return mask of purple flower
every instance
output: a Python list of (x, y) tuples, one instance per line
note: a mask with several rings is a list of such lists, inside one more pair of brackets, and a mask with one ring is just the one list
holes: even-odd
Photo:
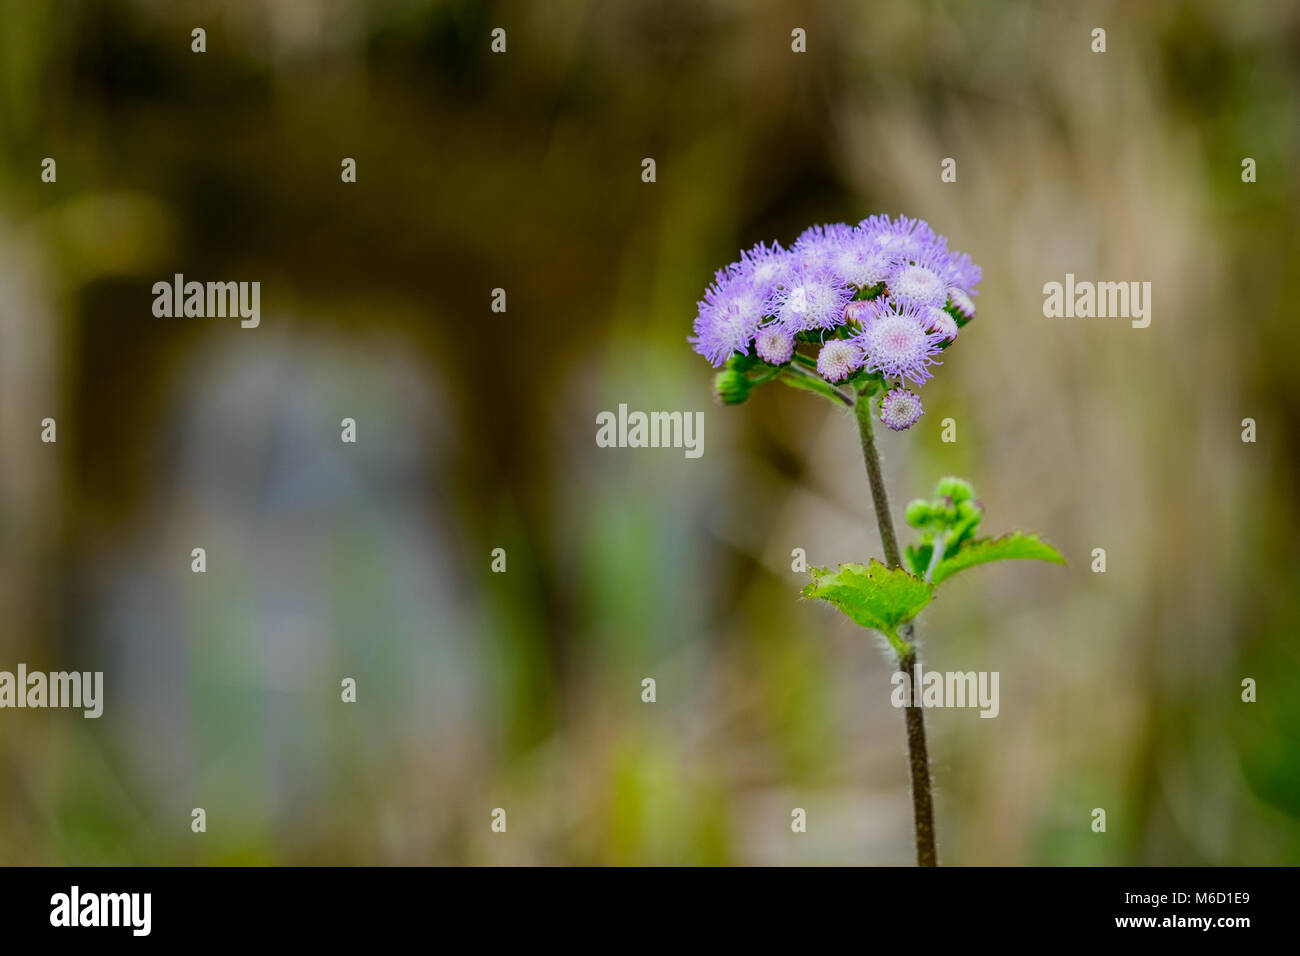
[(847, 378), (862, 365), (862, 356), (858, 347), (845, 340), (833, 339), (824, 344), (819, 354), (817, 362), (817, 371), (829, 382), (840, 382)]
[(785, 271), (790, 254), (775, 242), (770, 246), (759, 243), (750, 249), (741, 253), (741, 259), (727, 268), (734, 274), (748, 279), (756, 292), (766, 300), (775, 290), (778, 282)]
[(813, 227), (803, 233), (791, 252), (810, 270), (829, 270), (844, 286), (867, 287), (883, 280), (893, 262), (893, 256), (879, 252), (869, 235), (860, 229), (838, 223)]
[(956, 288), (964, 292), (968, 297), (976, 295), (975, 286), (982, 280), (982, 269), (976, 265), (967, 253), (952, 253), (950, 259), (950, 270), (951, 284)]
[(915, 305), (888, 300), (873, 300), (873, 313), (865, 322), (861, 333), (853, 340), (865, 353), (864, 366), (871, 371), (878, 371), (891, 378), (908, 379), (920, 384), (932, 377), (927, 367), (936, 363), (933, 357), (939, 352), (943, 338), (940, 334), (928, 331), (927, 318)]
[(812, 225), (798, 237), (791, 250), (791, 258), (802, 266), (805, 270), (817, 272), (830, 269), (839, 250), (851, 235), (851, 230), (843, 224)]
[(942, 307), (947, 301), (951, 284), (951, 256), (941, 248), (931, 247), (897, 263), (887, 280), (890, 297), (921, 306), (931, 306)]
[(943, 249), (944, 243), (925, 221), (903, 217), (893, 220), (886, 216), (871, 216), (859, 223), (858, 229), (869, 238), (875, 248), (886, 252), (898, 259), (912, 259), (933, 248)]
[(846, 322), (851, 323), (862, 324), (873, 315), (878, 307), (874, 300), (853, 300), (845, 308)]
[(950, 274), (951, 286), (949, 293), (951, 304), (966, 318), (973, 318), (975, 311), (973, 297), (977, 294), (975, 287), (982, 278), (982, 269), (973, 262), (967, 253), (956, 253), (951, 256)]
[(696, 351), (704, 356), (716, 367), (722, 365), (730, 355), (746, 353), (764, 315), (764, 297), (757, 292), (747, 275), (731, 271), (719, 271), (715, 276), (715, 281), (706, 289), (703, 300), (698, 303), (698, 312), (691, 341)]
[[(973, 296), (983, 274), (968, 254), (949, 252), (946, 241), (921, 220), (877, 215), (850, 226), (840, 223), (813, 226), (804, 231), (788, 250), (776, 243), (755, 245), (717, 274), (700, 302), (690, 343), (717, 367), (736, 354), (756, 354), (769, 365), (784, 365), (792, 359), (798, 334), (849, 326), (851, 349), (838, 345), (822, 352), (831, 381), (841, 381), (859, 366), (892, 378), (923, 382), (931, 376), (928, 368), (943, 343), (955, 339), (961, 318), (954, 319), (947, 310), (970, 319), (974, 314)], [(883, 294), (872, 300), (854, 300), (854, 294), (883, 285)]]
[(795, 350), (795, 340), (779, 326), (773, 325), (758, 329), (755, 346), (758, 356), (765, 361), (773, 365), (781, 365), (791, 360)]
[(829, 329), (844, 323), (844, 309), (851, 298), (851, 292), (829, 268), (806, 268), (793, 257), (781, 278), (779, 286), (769, 299), (765, 307), (768, 313), (774, 316), (789, 334), (813, 329)]
[(881, 400), (881, 421), (895, 431), (906, 430), (916, 423), (922, 415), (923, 409), (919, 396), (908, 390), (901, 388), (897, 388), (888, 392)]
[(862, 287), (872, 286), (885, 281), (893, 271), (899, 260), (899, 255), (887, 248), (870, 243), (866, 243), (867, 250), (864, 254), (859, 274), (863, 280)]

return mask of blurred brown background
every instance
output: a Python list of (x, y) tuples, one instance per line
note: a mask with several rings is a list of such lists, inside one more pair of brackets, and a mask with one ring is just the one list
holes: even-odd
[[(888, 704), (890, 667), (869, 635), (798, 596), (791, 549), (822, 565), (880, 554), (852, 417), (774, 384), (737, 409), (710, 403), (710, 369), (685, 343), (697, 300), (713, 271), (758, 240), (790, 242), (806, 225), (883, 213), (921, 216), (984, 267), (978, 313), (923, 394), (928, 413), (913, 431), (881, 439), (896, 512), (946, 472), (971, 478), (987, 507), (985, 530), (1038, 529), (1069, 557), (1069, 568), (1007, 563), (957, 577), (920, 622), (926, 667), (1001, 672), (1001, 715), (930, 711), (941, 861), (956, 864), (1289, 864), (1300, 861), (1296, 316), (1300, 8), (1285, 3), (1059, 4), (1022, 2), (464, 2), (277, 0), (6, 3), (0, 13), (0, 668), (104, 670), (106, 712), (0, 711), (0, 863), (911, 863), (902, 716)], [(596, 448), (594, 414), (623, 402), (635, 409), (705, 410), (705, 454)], [(178, 272), (193, 280), (260, 280), (262, 323), (153, 317), (151, 285)], [(1153, 324), (1043, 318), (1043, 283), (1079, 279), (1152, 282)], [(341, 418), (358, 420), (358, 444), (339, 443)], [(39, 442), (43, 417), (58, 419), (58, 444)], [(207, 548), (208, 573), (190, 573), (190, 549)], [(491, 548), (507, 549), (508, 573), (489, 573)], [(808, 834), (789, 832), (794, 806), (809, 811)], [(489, 832), (491, 808), (508, 810), (507, 834)], [(1108, 573), (1089, 573), (1092, 548), (1107, 549)], [(357, 159), (358, 183), (340, 183), (341, 158)], [(357, 678), (358, 703), (339, 702), (344, 676)], [(190, 808), (207, 810), (208, 832), (190, 833)], [(939, 182), (942, 158), (958, 160), (958, 182)], [(1240, 702), (1243, 677), (1258, 680), (1258, 703)], [(942, 418), (958, 421), (957, 443), (939, 442)], [(639, 701), (645, 676), (658, 680), (658, 703)], [(1090, 831), (1092, 808), (1108, 810), (1108, 833)], [(1106, 28), (1108, 52), (1090, 53), (1092, 28)], [(192, 28), (207, 29), (207, 53), (190, 52)], [(507, 30), (507, 53), (490, 53), (492, 28)], [(39, 181), (45, 156), (57, 159), (57, 184)], [(641, 182), (641, 158), (657, 159), (657, 183)], [(508, 290), (507, 314), (489, 311), (495, 287)], [(1258, 183), (1241, 182), (1242, 158), (1258, 161)], [(1258, 422), (1258, 443), (1241, 443), (1242, 418)], [(793, 28), (807, 30), (807, 54), (790, 52)]]

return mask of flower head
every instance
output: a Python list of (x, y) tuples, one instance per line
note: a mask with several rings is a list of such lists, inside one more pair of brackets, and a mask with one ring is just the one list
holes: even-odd
[(703, 300), (699, 303), (692, 341), (696, 351), (704, 356), (717, 368), (732, 354), (746, 352), (762, 320), (764, 313), (764, 298), (757, 291), (746, 275), (732, 271), (719, 271), (715, 276), (715, 281), (706, 289)]
[(840, 382), (847, 378), (862, 365), (862, 356), (858, 347), (845, 340), (833, 339), (824, 344), (819, 354), (817, 362), (817, 371), (829, 382)]
[(791, 250), (791, 258), (799, 263), (806, 270), (817, 271), (830, 269), (842, 246), (851, 233), (850, 228), (841, 223), (811, 226), (798, 237)]
[(765, 300), (770, 297), (785, 270), (790, 254), (777, 243), (768, 246), (759, 242), (752, 248), (741, 253), (740, 260), (728, 267), (728, 271), (737, 276), (745, 278), (749, 281), (755, 292)]
[(951, 315), (944, 309), (933, 306), (929, 306), (922, 310), (926, 318), (928, 331), (937, 333), (945, 340), (955, 339), (959, 331), (957, 324)]
[(861, 324), (873, 315), (877, 307), (872, 300), (853, 300), (845, 308), (845, 318), (847, 323)]
[[(895, 431), (906, 430), (916, 423), (922, 415), (923, 409), (919, 396), (908, 390), (901, 388), (897, 388), (886, 393), (881, 402), (881, 421)], [(909, 505), (908, 520), (912, 522), (912, 509)]]
[(967, 297), (972, 297), (977, 294), (974, 287), (982, 280), (982, 269), (976, 265), (967, 253), (955, 253), (950, 255), (950, 276), (952, 286), (965, 293)]
[(968, 319), (973, 317), (975, 313), (975, 306), (969, 294), (957, 287), (952, 287), (949, 294), (952, 305), (964, 316)]
[(788, 333), (818, 329), (829, 329), (844, 323), (844, 309), (851, 297), (851, 292), (836, 275), (827, 268), (807, 268), (794, 257), (781, 276), (779, 286), (769, 299), (764, 308), (773, 315)]
[(943, 306), (947, 301), (951, 284), (951, 257), (946, 251), (936, 247), (931, 247), (898, 262), (886, 281), (892, 297), (921, 306)]
[(871, 371), (878, 371), (892, 378), (910, 379), (919, 385), (932, 376), (927, 367), (936, 363), (933, 357), (939, 352), (943, 337), (938, 333), (928, 331), (926, 315), (912, 304), (887, 299), (873, 301), (873, 313), (865, 322), (862, 332), (853, 340), (865, 353), (865, 367)]
[(759, 329), (757, 334), (755, 346), (758, 356), (771, 365), (782, 365), (790, 361), (795, 351), (795, 341), (793, 337), (782, 329), (779, 325), (772, 325)]
[(919, 219), (878, 215), (861, 220), (856, 226), (836, 223), (808, 227), (787, 250), (777, 243), (760, 243), (740, 253), (739, 259), (718, 272), (703, 295), (689, 342), (716, 367), (739, 357), (769, 366), (783, 366), (792, 360), (798, 341), (826, 338), (815, 334), (846, 326), (849, 336), (826, 343), (818, 360), (828, 381), (842, 381), (858, 368), (919, 384), (931, 377), (929, 369), (942, 346), (956, 338), (960, 326), (975, 313), (973, 298), (983, 274), (967, 254), (949, 251), (946, 239)]
[(892, 220), (887, 216), (877, 215), (864, 220), (857, 227), (875, 248), (889, 253), (897, 259), (912, 259), (932, 248), (942, 249), (946, 244), (924, 221), (905, 217)]
[(865, 288), (884, 280), (894, 261), (894, 253), (877, 248), (871, 233), (840, 223), (808, 229), (795, 244), (794, 253), (802, 256), (806, 267), (829, 270), (844, 285)]

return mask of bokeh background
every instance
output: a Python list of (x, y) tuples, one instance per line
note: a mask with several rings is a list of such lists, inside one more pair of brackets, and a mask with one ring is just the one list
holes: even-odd
[[(0, 12), (0, 668), (104, 670), (105, 712), (0, 711), (0, 864), (905, 864), (913, 861), (902, 715), (889, 705), (891, 666), (872, 639), (826, 607), (799, 600), (792, 548), (821, 566), (881, 553), (851, 415), (774, 383), (737, 409), (712, 405), (709, 366), (685, 342), (703, 286), (742, 247), (878, 212), (922, 216), (984, 267), (978, 313), (923, 394), (928, 413), (913, 431), (881, 438), (896, 512), (948, 472), (969, 477), (987, 506), (986, 530), (1037, 529), (1069, 557), (1069, 567), (1005, 563), (957, 577), (920, 621), (925, 667), (1001, 672), (1001, 715), (928, 711), (941, 861), (956, 864), (1289, 864), (1300, 861), (1300, 686), (1296, 334), (1300, 7), (1290, 3), (784, 2), (299, 0), (7, 2)], [(1151, 281), (1153, 324), (1043, 318), (1041, 287), (1069, 271), (1081, 279)], [(594, 415), (618, 407), (705, 411), (705, 452), (597, 449)], [(153, 317), (151, 284), (178, 271), (195, 280), (260, 280), (262, 323)], [(357, 445), (339, 442), (341, 418), (357, 419)], [(57, 418), (58, 444), (40, 443), (43, 417)], [(357, 159), (358, 183), (340, 182), (341, 158)], [(791, 834), (791, 808), (808, 811), (808, 833)], [(492, 28), (507, 29), (507, 54), (489, 52)], [(507, 834), (489, 831), (492, 808), (508, 810)], [(357, 679), (358, 703), (340, 702), (340, 680)], [(958, 160), (958, 182), (940, 183), (942, 158)], [(1244, 677), (1258, 680), (1258, 703), (1240, 702)], [(1107, 53), (1090, 52), (1092, 28), (1107, 29)], [(57, 159), (57, 184), (39, 181), (45, 156)], [(641, 703), (642, 678), (657, 679), (658, 702)], [(207, 833), (191, 833), (191, 808), (207, 810)], [(1107, 549), (1107, 573), (1089, 571), (1094, 547)], [(1258, 183), (1241, 182), (1242, 158), (1257, 160)], [(958, 442), (940, 442), (942, 418), (958, 422)], [(495, 287), (507, 289), (507, 314), (489, 311)], [(1092, 808), (1107, 809), (1107, 833), (1091, 832)], [(1241, 442), (1242, 418), (1257, 420), (1258, 442)], [(507, 573), (489, 571), (495, 547), (507, 549)], [(656, 158), (657, 182), (641, 182), (642, 158)], [(793, 28), (807, 30), (807, 53), (791, 52)]]

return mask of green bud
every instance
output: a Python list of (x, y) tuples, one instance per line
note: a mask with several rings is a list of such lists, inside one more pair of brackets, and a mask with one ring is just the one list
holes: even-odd
[(750, 384), (744, 373), (730, 369), (726, 369), (716, 374), (713, 385), (714, 394), (718, 401), (726, 405), (737, 405), (747, 401), (750, 389)]
[(973, 487), (970, 482), (960, 478), (950, 476), (940, 479), (936, 487), (936, 496), (950, 498), (954, 504), (963, 502), (972, 499), (975, 493)]
[(733, 354), (727, 361), (725, 367), (728, 369), (740, 372), (746, 372), (755, 365), (756, 361), (753, 357), (747, 354)]
[(973, 520), (977, 521), (981, 519), (983, 514), (982, 510), (974, 501), (968, 500), (957, 502), (956, 511), (958, 519), (962, 521)]
[(907, 506), (905, 514), (907, 523), (915, 528), (921, 528), (931, 520), (933, 510), (930, 502), (923, 499), (917, 499), (910, 502)]

